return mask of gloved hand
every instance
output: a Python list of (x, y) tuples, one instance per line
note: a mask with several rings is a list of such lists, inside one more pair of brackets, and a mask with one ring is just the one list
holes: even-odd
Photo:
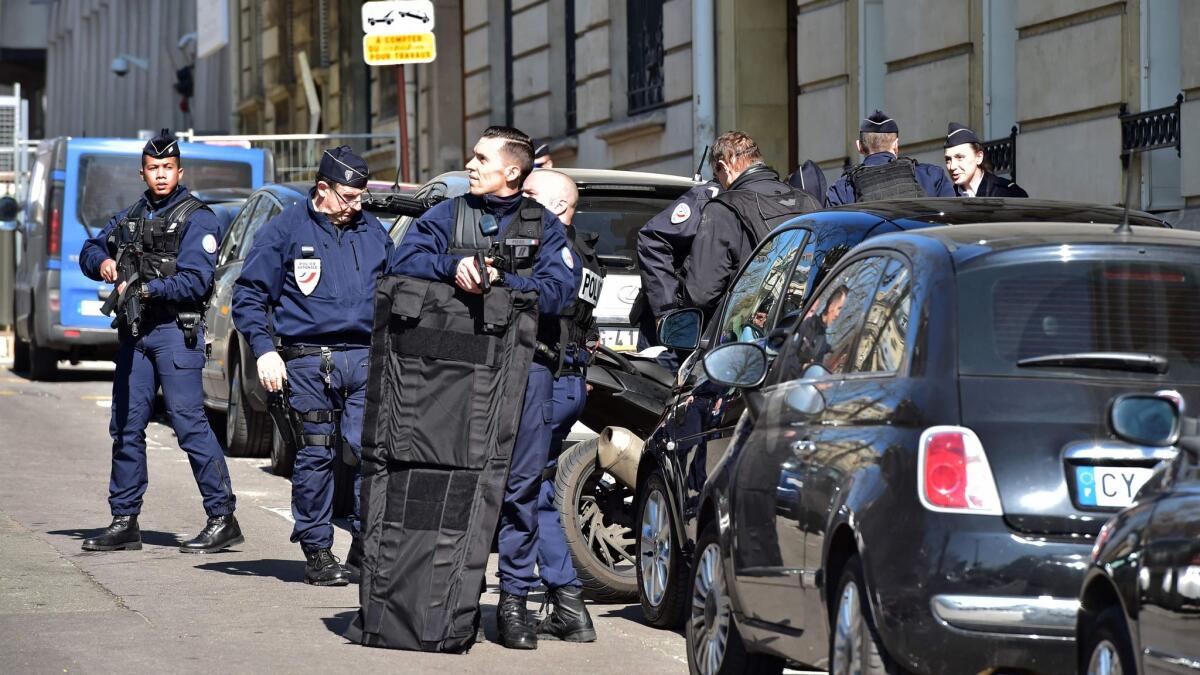
[(257, 369), (259, 380), (265, 390), (272, 393), (281, 391), (287, 376), (285, 365), (281, 357), (277, 352), (272, 351), (264, 354), (257, 359)]

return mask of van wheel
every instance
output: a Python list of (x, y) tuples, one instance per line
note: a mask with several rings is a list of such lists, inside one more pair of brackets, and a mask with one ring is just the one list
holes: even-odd
[(14, 358), (12, 370), (18, 373), (28, 373), (30, 368), (30, 348), (29, 344), (23, 341), (18, 337), (14, 337)]
[(57, 379), (59, 354), (53, 350), (38, 346), (33, 342), (29, 342), (29, 377), (34, 380), (49, 381)]
[(255, 412), (251, 407), (245, 395), (240, 364), (235, 364), (230, 382), (230, 388), (226, 430), (226, 446), (228, 455), (236, 457), (264, 457), (270, 452), (271, 434), (271, 420), (268, 415)]

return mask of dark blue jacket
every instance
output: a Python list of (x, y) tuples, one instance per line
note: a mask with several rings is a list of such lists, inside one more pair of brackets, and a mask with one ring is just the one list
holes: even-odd
[(679, 287), (679, 273), (692, 250), (693, 241), (696, 236), (704, 205), (720, 191), (720, 185), (713, 180), (693, 188), (676, 200), (672, 205), (655, 216), (642, 227), (638, 234), (637, 248), (642, 290), (649, 309), (657, 319), (667, 311), (677, 306), (680, 298)]
[[(210, 290), (214, 274), (220, 222), (209, 209), (201, 209), (194, 212), (185, 223), (178, 253), (176, 273), (166, 277), (153, 279), (144, 284), (150, 298), (173, 303), (193, 303), (202, 301)], [(144, 218), (153, 218), (172, 207), (189, 194), (187, 188), (181, 185), (161, 203), (155, 203), (147, 190), (137, 203), (115, 215), (96, 235), (85, 242), (79, 254), (80, 269), (88, 278), (100, 281), (100, 266), (104, 260), (115, 257), (117, 252), (108, 248), (108, 237), (113, 230), (137, 204), (144, 205)]]
[[(953, 197), (957, 196), (953, 183), (943, 167), (928, 164), (918, 163), (916, 167), (916, 179), (928, 197)], [(848, 176), (844, 174), (828, 189), (826, 196), (826, 206), (856, 203), (856, 197)], [(896, 156), (888, 152), (868, 154), (862, 162), (863, 165), (872, 166), (886, 164), (895, 160)]]
[[(462, 257), (449, 253), (455, 225), (454, 200), (445, 200), (431, 208), (411, 225), (400, 244), (394, 249), (387, 274), (399, 274), (453, 284), (458, 263)], [(557, 315), (562, 313), (575, 297), (582, 272), (567, 243), (564, 226), (554, 214), (545, 210), (543, 238), (532, 275), (527, 277), (504, 272), (503, 285), (517, 290), (538, 292), (539, 312), (543, 315)], [(497, 240), (501, 239), (518, 212), (523, 196), (519, 193), (509, 197), (486, 196), (482, 197), (467, 196), (469, 204), (495, 216), (499, 222)]]
[[(338, 227), (313, 208), (311, 190), (308, 198), (289, 207), (262, 226), (256, 234), (234, 289), (232, 307), (234, 323), (249, 343), (256, 358), (274, 349), (268, 326), (268, 312), (272, 312), (274, 329), (284, 345), (303, 344), (338, 344), (369, 345), (373, 326), (374, 294), (378, 277), (383, 273), (392, 252), (392, 243), (380, 222), (371, 214), (361, 213), (348, 224)], [(320, 274), (309, 294), (305, 294), (298, 283), (295, 270), (297, 260), (319, 260)]]

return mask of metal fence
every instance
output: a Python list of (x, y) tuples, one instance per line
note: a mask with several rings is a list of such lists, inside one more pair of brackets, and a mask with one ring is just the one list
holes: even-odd
[(1180, 117), (1183, 95), (1179, 93), (1173, 105), (1136, 113), (1129, 113), (1126, 104), (1122, 103), (1119, 114), (1122, 139), (1122, 162), (1127, 168), (1133, 154), (1164, 148), (1175, 148), (1177, 155), (1181, 155), (1181, 134)]
[(987, 141), (982, 144), (984, 149), (986, 160), (990, 163), (992, 173), (1000, 175), (1008, 175), (1014, 182), (1016, 178), (1016, 141), (1019, 130), (1018, 126), (1012, 125), (1009, 137)]
[(189, 132), (182, 132), (177, 135), (183, 141), (269, 149), (274, 159), (274, 180), (278, 182), (309, 181), (313, 179), (322, 154), (327, 149), (347, 144), (359, 155), (375, 152), (391, 152), (394, 166), (399, 164), (399, 145), (395, 134), (286, 134), (264, 135), (199, 135)]

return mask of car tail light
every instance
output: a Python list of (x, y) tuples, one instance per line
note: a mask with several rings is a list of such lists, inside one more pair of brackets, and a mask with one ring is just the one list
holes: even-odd
[(81, 332), (78, 330), (72, 329), (68, 329), (63, 331), (64, 337), (71, 338), (77, 338), (81, 336)]
[(939, 426), (927, 429), (921, 436), (918, 463), (918, 495), (923, 506), (931, 511), (999, 515), (1003, 513), (995, 481), (982, 445), (974, 432), (967, 428), (954, 426)]
[(56, 258), (60, 256), (61, 250), (61, 213), (59, 209), (55, 208), (50, 211), (50, 215), (47, 234), (47, 253), (49, 257)]

